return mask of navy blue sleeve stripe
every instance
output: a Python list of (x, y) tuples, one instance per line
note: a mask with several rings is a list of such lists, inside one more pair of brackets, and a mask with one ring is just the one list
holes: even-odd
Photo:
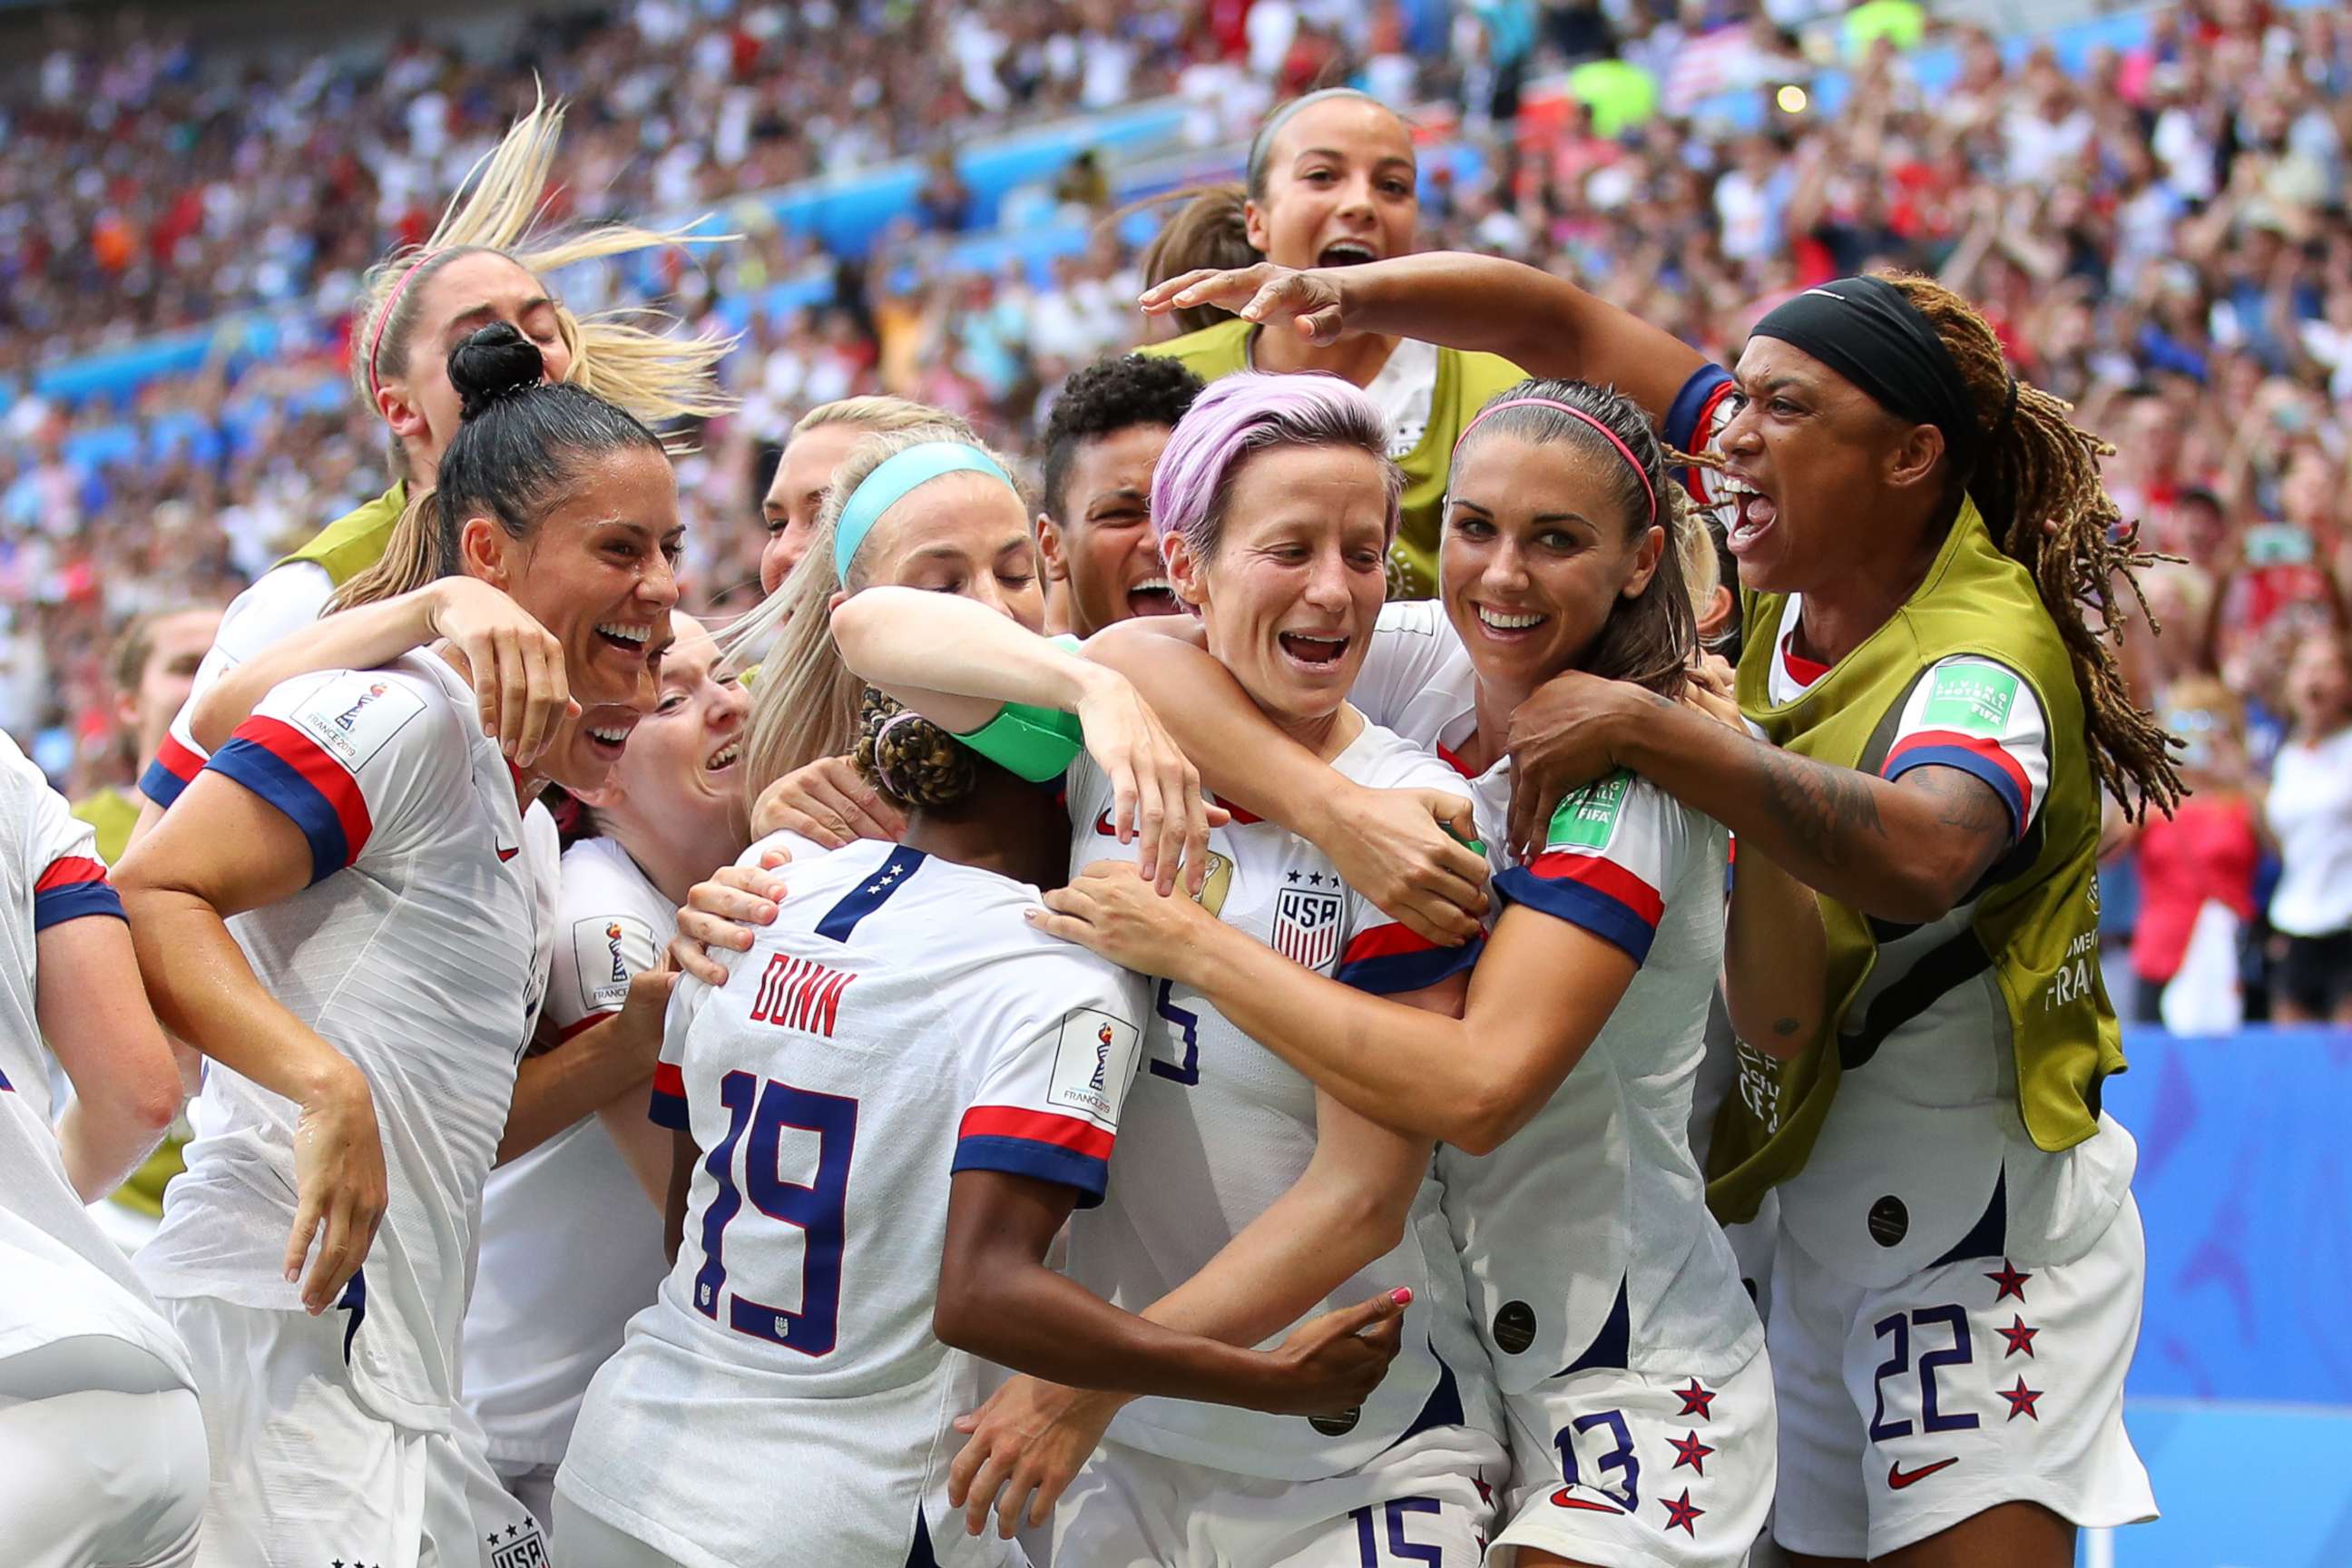
[(1075, 1188), (1079, 1194), (1077, 1207), (1091, 1207), (1099, 1205), (1108, 1187), (1108, 1162), (1071, 1150), (1027, 1140), (993, 1136), (974, 1136), (959, 1140), (950, 1173), (969, 1170), (991, 1170), (1043, 1180)]
[(241, 784), (286, 815), (300, 829), (310, 847), (312, 861), (312, 885), (349, 865), (348, 845), (341, 819), (327, 798), (303, 774), (265, 747), (242, 738), (230, 740), (210, 761), (207, 767)]
[(1475, 966), (1486, 942), (1483, 936), (1456, 947), (1432, 947), (1406, 952), (1378, 955), (1342, 965), (1333, 976), (1340, 983), (1373, 994), (1400, 994), (1427, 988)]
[(1577, 926), (1624, 951), (1639, 965), (1645, 962), (1655, 931), (1629, 907), (1596, 889), (1579, 882), (1538, 878), (1523, 868), (1515, 868), (1494, 877), (1491, 887), (1497, 899), (1520, 903)]
[(109, 882), (91, 881), (37, 892), (34, 899), (34, 930), (37, 931), (68, 921), (93, 916), (110, 916), (116, 919), (127, 919), (118, 893)]
[(1721, 366), (1708, 363), (1689, 375), (1669, 405), (1662, 428), (1667, 443), (1677, 450), (1693, 452), (1698, 420), (1722, 388), (1731, 384), (1733, 377)]
[(682, 1097), (656, 1091), (650, 1095), (647, 1115), (653, 1124), (673, 1131), (688, 1131), (691, 1128), (688, 1102)]

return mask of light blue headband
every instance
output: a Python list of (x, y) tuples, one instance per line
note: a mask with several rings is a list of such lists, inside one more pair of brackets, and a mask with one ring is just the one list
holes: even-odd
[(1011, 477), (985, 454), (961, 442), (929, 441), (905, 448), (881, 462), (861, 481), (844, 506), (835, 525), (834, 553), (837, 575), (846, 582), (849, 565), (877, 521), (890, 507), (922, 484), (947, 474), (966, 471), (990, 475), (1018, 493)]

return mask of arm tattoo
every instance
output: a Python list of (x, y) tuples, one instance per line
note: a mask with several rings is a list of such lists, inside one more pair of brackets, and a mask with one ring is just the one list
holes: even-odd
[(1825, 867), (1843, 867), (1853, 863), (1853, 839), (1863, 834), (1883, 841), (1887, 836), (1871, 789), (1875, 781), (1853, 770), (1808, 759), (1774, 748), (1759, 746), (1763, 767), (1767, 808), (1777, 817), (1796, 847)]
[(1931, 764), (1906, 773), (1898, 787), (1906, 788), (1935, 802), (1937, 826), (1969, 840), (1974, 869), (1970, 883), (1989, 870), (2011, 846), (2021, 825), (2013, 823), (2008, 806), (1990, 785), (1960, 769)]

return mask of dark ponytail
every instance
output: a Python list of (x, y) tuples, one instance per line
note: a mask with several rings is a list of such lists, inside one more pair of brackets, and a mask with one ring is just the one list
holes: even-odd
[(449, 351), (447, 374), (461, 401), (461, 424), (440, 459), (434, 499), (437, 575), (455, 575), (462, 570), (461, 533), (465, 521), (475, 517), (494, 518), (509, 536), (520, 540), (534, 531), (545, 509), (583, 458), (635, 447), (667, 457), (659, 437), (634, 416), (577, 385), (545, 383), (541, 352), (512, 325), (499, 321), (475, 331)]
[[(1190, 199), (1153, 237), (1140, 258), (1143, 279), (1147, 289), (1195, 269), (1234, 269), (1252, 266), (1265, 258), (1248, 241), (1244, 187), (1236, 183), (1197, 187), (1174, 194)], [(1234, 317), (1233, 312), (1213, 305), (1199, 305), (1174, 310), (1169, 316), (1181, 332), (1190, 333)], [(1113, 223), (1127, 214), (1172, 199), (1159, 197), (1145, 200), (1113, 215)]]
[[(1635, 533), (1653, 526), (1653, 495), (1655, 499), (1654, 524), (1665, 528), (1665, 541), (1651, 579), (1637, 595), (1614, 601), (1606, 620), (1577, 667), (1588, 673), (1638, 685), (1664, 697), (1680, 698), (1699, 649), (1696, 625), (1684, 565), (1685, 535), (1700, 524), (1682, 485), (1668, 476), (1666, 450), (1642, 408), (1614, 388), (1584, 382), (1531, 378), (1496, 395), (1487, 405), (1500, 411), (1478, 417), (1453, 454), (1456, 469), (1472, 442), (1504, 435), (1535, 445), (1564, 444), (1588, 451), (1601, 461), (1613, 503)], [(1588, 421), (1544, 404), (1562, 404), (1595, 419), (1622, 444), (1623, 453)], [(1542, 400), (1507, 408), (1499, 405), (1522, 400)]]
[(985, 772), (1003, 771), (956, 739), (950, 732), (870, 688), (862, 698), (860, 732), (852, 755), (859, 773), (888, 799), (904, 807), (953, 817), (979, 791)]

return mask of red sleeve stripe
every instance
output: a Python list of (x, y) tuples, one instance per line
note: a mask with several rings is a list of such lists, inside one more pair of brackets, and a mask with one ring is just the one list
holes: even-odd
[[(1736, 383), (1726, 379), (1706, 400), (1693, 426), (1693, 446), (1688, 449), (1695, 453), (1703, 451), (1714, 444), (1717, 428), (1716, 420), (1723, 402), (1736, 391)], [(1705, 475), (1707, 471), (1696, 465), (1683, 468), (1681, 478), (1693, 500), (1703, 507), (1710, 504)]]
[(1633, 872), (1602, 856), (1565, 851), (1547, 851), (1528, 867), (1535, 877), (1549, 881), (1573, 881), (1610, 896), (1654, 930), (1663, 914), (1663, 900), (1659, 891)]
[(175, 737), (167, 733), (159, 748), (153, 763), (184, 784), (193, 780), (204, 766), (205, 759)]
[(960, 1126), (958, 1138), (988, 1137), (1012, 1138), (1060, 1147), (1097, 1159), (1108, 1159), (1114, 1146), (1114, 1135), (1087, 1121), (1066, 1116), (1003, 1106), (974, 1106), (967, 1110)]
[(2016, 793), (2010, 804), (2018, 814), (2020, 832), (2032, 809), (2032, 783), (2023, 767), (2007, 749), (1996, 741), (1946, 730), (1923, 730), (1904, 735), (1894, 745), (1882, 770), (1883, 776), (1894, 778), (1909, 766), (1926, 764), (1927, 758), (1912, 757), (1912, 753), (1933, 751), (1967, 752), (1998, 772)]
[(680, 1068), (676, 1063), (659, 1062), (656, 1066), (652, 1088), (654, 1093), (683, 1099), (687, 1095)]
[(1357, 932), (1347, 944), (1340, 961), (1343, 966), (1376, 958), (1390, 957), (1431, 950), (1438, 945), (1401, 924), (1385, 922)]
[(78, 856), (66, 856), (52, 861), (37, 881), (35, 890), (37, 895), (91, 883), (102, 883), (108, 880), (105, 868), (98, 860)]
[(314, 788), (332, 810), (341, 825), (345, 842), (345, 863), (357, 860), (373, 830), (368, 805), (353, 773), (303, 732), (275, 718), (258, 716), (248, 720), (235, 731), (235, 738), (250, 742), (273, 754)]

